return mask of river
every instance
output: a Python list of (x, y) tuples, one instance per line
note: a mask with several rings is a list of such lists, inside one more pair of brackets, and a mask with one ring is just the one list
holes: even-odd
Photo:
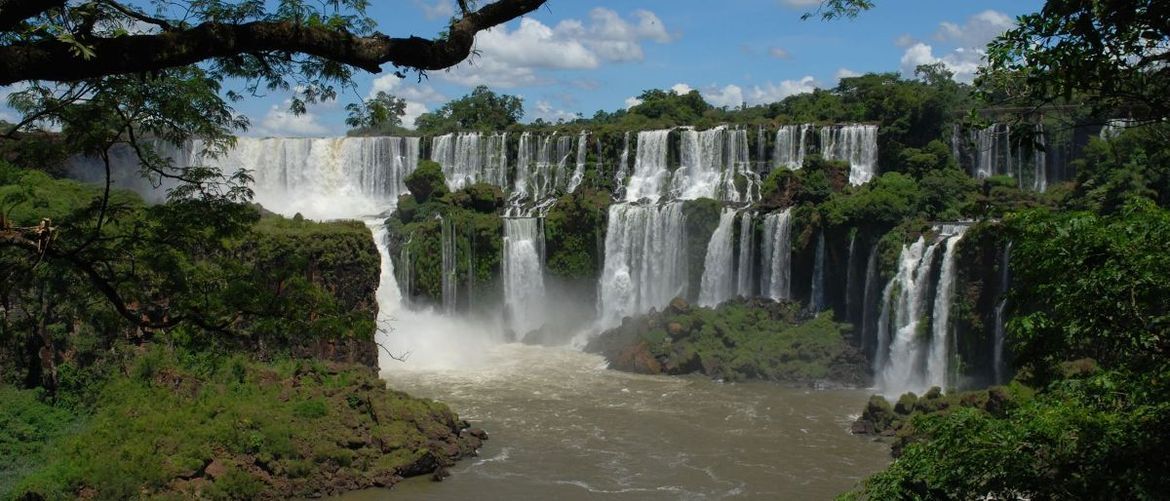
[(450, 470), (453, 475), (439, 484), (423, 478), (407, 480), (390, 491), (364, 491), (341, 498), (350, 501), (386, 499), (436, 500), (459, 499), (828, 499), (851, 488), (861, 479), (889, 464), (889, 446), (848, 433), (851, 415), (862, 408), (869, 394), (865, 391), (800, 389), (765, 383), (722, 384), (702, 377), (652, 377), (607, 370), (601, 357), (567, 349), (501, 343), (481, 351), (477, 361), (456, 368), (402, 363), (383, 373), (390, 386), (417, 396), (439, 399), (491, 435), (477, 458), (465, 459)]

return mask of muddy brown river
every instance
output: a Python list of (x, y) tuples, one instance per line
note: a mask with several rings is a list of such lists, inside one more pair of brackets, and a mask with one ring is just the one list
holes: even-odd
[(401, 363), (383, 374), (391, 387), (446, 402), (464, 418), (486, 429), (491, 436), (476, 458), (465, 459), (450, 470), (453, 476), (441, 483), (412, 478), (390, 490), (356, 492), (342, 498), (351, 501), (390, 499), (454, 500), (473, 499), (831, 499), (889, 463), (888, 445), (848, 433), (849, 422), (869, 398), (867, 391), (798, 389), (768, 383), (723, 384), (700, 377), (650, 377), (607, 370), (602, 358), (567, 348), (500, 344), (482, 347), (472, 361), (444, 365)]

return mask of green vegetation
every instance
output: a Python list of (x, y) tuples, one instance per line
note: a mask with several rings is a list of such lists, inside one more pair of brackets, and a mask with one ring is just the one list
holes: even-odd
[(608, 192), (583, 188), (574, 193), (561, 197), (549, 211), (544, 222), (547, 270), (550, 275), (573, 280), (596, 280), (604, 263), (603, 249), (608, 211), (608, 206), (613, 202)]
[(501, 269), (503, 224), (498, 212), (505, 202), (500, 188), (484, 184), (475, 184), (455, 192), (448, 192), (445, 178), (438, 164), (422, 160), (419, 168), (405, 180), (412, 193), (399, 198), (397, 213), (386, 221), (390, 237), (389, 247), (396, 271), (411, 280), (400, 279), (400, 284), (408, 288), (406, 295), (412, 301), (442, 305), (442, 263), (444, 231), (448, 231), (454, 243), (455, 252), (456, 282), (460, 291), (457, 295), (466, 301), (469, 278), (478, 302), (486, 307), (495, 304), (494, 299), (502, 294), (499, 278)]
[(79, 419), (39, 401), (32, 391), (0, 390), (7, 404), (0, 410), (0, 436), (2, 497), (70, 498), (78, 495), (105, 498), (169, 496), (200, 496), (222, 499), (329, 495), (360, 488), (392, 485), (405, 475), (429, 472), (479, 448), (479, 439), (463, 432), (466, 427), (444, 405), (388, 390), (369, 368), (289, 360), (268, 364), (256, 363), (241, 355), (210, 359), (198, 353), (155, 347), (131, 361), (124, 374), (111, 375), (96, 395), (97, 407)]
[(713, 308), (692, 307), (677, 297), (663, 312), (627, 319), (622, 326), (603, 333), (585, 349), (603, 354), (615, 369), (650, 374), (682, 374), (699, 373), (729, 381), (756, 379), (785, 382), (812, 382), (829, 380), (852, 385), (864, 384), (865, 376), (865, 359), (844, 338), (850, 326), (833, 321), (831, 311), (806, 320), (799, 318), (800, 305), (796, 303), (777, 303), (766, 300), (734, 300)]

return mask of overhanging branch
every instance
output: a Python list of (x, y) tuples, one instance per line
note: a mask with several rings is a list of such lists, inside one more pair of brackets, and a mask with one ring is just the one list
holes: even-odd
[[(235, 24), (205, 23), (190, 28), (160, 33), (106, 38), (88, 38), (83, 41), (95, 54), (88, 59), (78, 56), (74, 46), (54, 39), (0, 47), (0, 86), (27, 80), (74, 81), (107, 75), (143, 72), (190, 65), (205, 60), (248, 53), (277, 52), (301, 53), (331, 60), (375, 73), (386, 63), (422, 70), (436, 70), (451, 67), (470, 56), (476, 33), (534, 11), (548, 0), (499, 0), (467, 14), (451, 24), (446, 37), (441, 39), (410, 38), (393, 38), (377, 33), (370, 36), (357, 36), (345, 31), (321, 27), (312, 27), (290, 21)], [(16, 3), (47, 3), (30, 0)]]

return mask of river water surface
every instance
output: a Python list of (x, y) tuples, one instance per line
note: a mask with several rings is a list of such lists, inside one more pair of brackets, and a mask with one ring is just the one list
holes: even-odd
[(889, 464), (889, 446), (848, 433), (851, 416), (864, 407), (868, 391), (796, 389), (768, 383), (723, 384), (700, 377), (652, 377), (607, 370), (602, 358), (567, 348), (499, 344), (486, 347), (470, 362), (455, 368), (420, 368), (410, 362), (389, 365), (383, 374), (392, 388), (443, 401), (475, 426), (486, 428), (490, 436), (477, 458), (463, 460), (450, 470), (453, 475), (441, 484), (422, 478), (405, 481), (390, 491), (363, 491), (342, 498), (353, 501), (384, 499), (631, 499), (828, 499), (851, 488), (861, 479)]

